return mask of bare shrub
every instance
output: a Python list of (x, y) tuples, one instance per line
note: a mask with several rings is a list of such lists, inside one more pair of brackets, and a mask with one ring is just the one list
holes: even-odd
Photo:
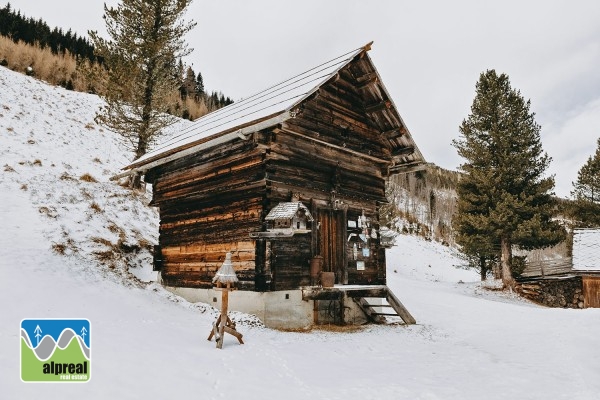
[(7, 172), (16, 172), (14, 168), (7, 164), (5, 164), (4, 167), (4, 171)]
[(42, 164), (41, 160), (37, 159), (33, 161), (33, 165), (40, 166), (42, 166)]

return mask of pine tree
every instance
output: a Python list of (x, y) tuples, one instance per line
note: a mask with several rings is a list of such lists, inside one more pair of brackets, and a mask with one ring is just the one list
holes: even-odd
[[(183, 21), (182, 17), (192, 0), (123, 0), (116, 8), (104, 6), (106, 26), (110, 40), (100, 38), (97, 32), (88, 32), (98, 56), (102, 57), (109, 71), (107, 89), (103, 96), (106, 106), (101, 109), (96, 117), (97, 122), (120, 134), (135, 154), (135, 159), (143, 156), (165, 127), (172, 123), (175, 117), (164, 112), (173, 107), (173, 95), (181, 85), (177, 78), (177, 60), (190, 52), (183, 40), (184, 35), (194, 27), (196, 23)], [(133, 187), (139, 187), (139, 176), (133, 182)]]
[(196, 88), (195, 73), (192, 67), (188, 67), (186, 73), (186, 75), (184, 79), (183, 86), (184, 87), (186, 96), (192, 98), (190, 99), (195, 99), (196, 92)]
[(511, 272), (512, 246), (516, 245), (526, 250), (554, 245), (565, 238), (565, 230), (551, 219), (555, 203), (551, 191), (554, 186), (554, 178), (544, 176), (551, 159), (542, 149), (540, 137), (540, 126), (535, 122), (534, 113), (530, 112), (530, 101), (525, 101), (518, 90), (513, 89), (506, 74), (497, 75), (493, 69), (480, 74), (470, 115), (460, 125), (461, 138), (452, 142), (466, 162), (460, 166), (465, 175), (459, 185), (458, 222), (459, 235), (479, 237), (484, 240), (470, 239), (479, 253), (489, 256), (490, 250), (499, 245), (503, 284), (511, 287), (514, 283)]
[(205, 94), (205, 92), (202, 74), (199, 72), (196, 79), (196, 88), (195, 86), (196, 93), (199, 99), (203, 98)]
[(579, 220), (581, 225), (586, 226), (600, 226), (600, 137), (597, 142), (598, 146), (594, 155), (589, 157), (587, 161), (578, 172), (577, 182), (573, 182), (573, 190), (571, 194), (575, 200), (575, 217)]

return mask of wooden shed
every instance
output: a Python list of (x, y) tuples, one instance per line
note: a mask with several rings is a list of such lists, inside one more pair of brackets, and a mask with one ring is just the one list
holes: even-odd
[[(276, 321), (266, 325), (289, 327), (295, 325), (284, 319), (291, 309), (316, 322), (318, 305), (310, 303), (345, 297), (353, 290), (360, 290), (353, 298), (394, 296), (386, 286), (385, 250), (381, 243), (378, 208), (385, 201), (385, 181), (391, 174), (407, 172), (422, 168), (424, 159), (396, 108), (368, 54), (370, 43), (196, 120), (191, 127), (125, 168), (128, 174), (142, 174), (153, 189), (152, 205), (160, 209), (160, 235), (154, 263), (165, 286), (193, 300), (211, 301), (212, 280), (227, 252), (231, 252), (233, 264), (239, 280), (239, 310), (256, 313), (267, 321), (273, 314)], [(323, 260), (322, 270), (335, 273), (336, 287), (328, 291), (310, 286), (310, 262), (317, 256)], [(269, 303), (271, 298), (290, 300), (289, 306), (279, 300)]]
[(568, 257), (527, 263), (526, 268), (518, 279), (517, 289), (526, 297), (537, 302), (551, 307), (594, 308), (600, 308), (600, 228), (575, 228), (573, 233), (572, 257)]
[(600, 228), (579, 228), (573, 230), (573, 271), (580, 275), (582, 278), (584, 305), (586, 307), (600, 308)]

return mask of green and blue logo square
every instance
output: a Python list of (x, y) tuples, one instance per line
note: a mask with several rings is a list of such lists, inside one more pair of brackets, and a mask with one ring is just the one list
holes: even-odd
[(21, 363), (21, 379), (25, 382), (86, 382), (90, 380), (91, 374), (91, 325), (89, 319), (23, 319), (20, 327)]

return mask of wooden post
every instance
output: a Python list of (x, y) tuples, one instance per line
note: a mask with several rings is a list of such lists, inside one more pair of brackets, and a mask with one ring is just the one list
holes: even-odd
[(240, 344), (244, 344), (242, 339), (243, 335), (237, 331), (235, 325), (228, 316), (228, 304), (229, 292), (235, 290), (233, 286), (238, 280), (231, 262), (231, 253), (227, 253), (223, 264), (212, 281), (216, 284), (215, 290), (222, 291), (222, 302), (221, 313), (215, 322), (208, 338), (209, 342), (215, 335), (216, 345), (217, 349), (222, 349), (225, 333), (231, 334), (237, 338)]
[(227, 288), (222, 291), (222, 306), (220, 318), (221, 322), (219, 329), (219, 337), (216, 341), (216, 347), (220, 349), (222, 348), (225, 330), (226, 323), (228, 318), (228, 297), (230, 286), (228, 282)]

